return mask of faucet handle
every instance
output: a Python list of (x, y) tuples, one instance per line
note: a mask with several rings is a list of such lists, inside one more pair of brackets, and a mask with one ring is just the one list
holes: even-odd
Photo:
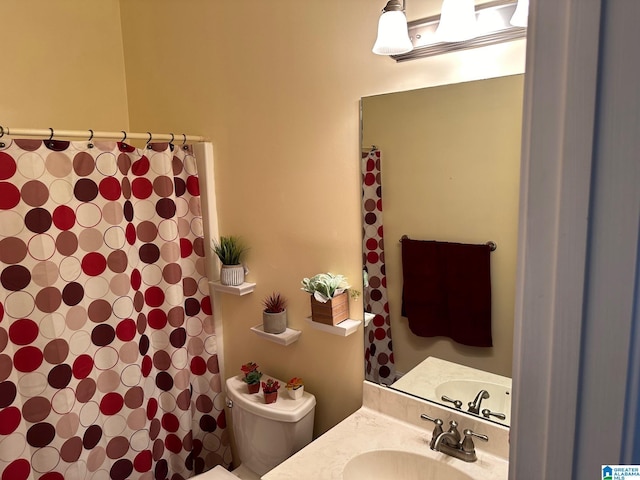
[(438, 418), (432, 418), (425, 414), (421, 414), (420, 417), (422, 420), (434, 422), (435, 426), (432, 434), (432, 438), (430, 442), (430, 447), (433, 448), (436, 438), (443, 433), (442, 424), (443, 426), (443, 421)]
[(429, 421), (433, 422), (435, 425), (433, 432), (434, 439), (436, 437), (443, 432), (442, 425), (443, 425), (443, 421), (441, 419), (437, 418), (432, 418), (425, 414), (421, 414), (420, 417), (422, 420)]
[(440, 427), (443, 425), (443, 421), (441, 419), (437, 418), (433, 418), (425, 414), (421, 414), (420, 417), (422, 420), (434, 422), (433, 423)]
[(460, 409), (461, 409), (462, 403), (462, 401), (460, 400), (453, 399), (445, 395), (441, 396), (441, 398), (442, 401), (449, 402), (454, 404), (455, 408)]
[(465, 429), (463, 432), (465, 436), (461, 446), (461, 449), (465, 452), (475, 452), (475, 446), (472, 437), (477, 438), (486, 442), (489, 440), (488, 436), (481, 434), (476, 433), (469, 429)]
[(481, 413), (486, 418), (490, 418), (490, 416), (493, 416), (501, 420), (505, 420), (506, 419), (506, 415), (502, 413), (494, 412), (488, 409), (483, 409)]

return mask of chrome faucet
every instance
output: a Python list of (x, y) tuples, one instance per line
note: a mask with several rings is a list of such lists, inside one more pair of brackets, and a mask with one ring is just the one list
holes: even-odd
[(458, 449), (459, 447), (461, 437), (459, 432), (457, 429), (458, 423), (452, 419), (449, 423), (450, 427), (448, 431), (442, 433), (436, 437), (432, 449), (436, 451), (443, 451), (442, 448), (447, 447)]
[(490, 396), (489, 392), (483, 389), (478, 392), (478, 393), (473, 401), (468, 403), (468, 411), (477, 415), (480, 413), (480, 408), (482, 399), (488, 399)]
[(475, 462), (477, 458), (472, 436), (484, 441), (488, 441), (487, 435), (478, 434), (469, 429), (463, 430), (464, 436), (463, 441), (457, 429), (458, 424), (453, 420), (449, 422), (450, 428), (445, 433), (442, 429), (442, 420), (429, 417), (429, 416), (422, 414), (421, 419), (431, 421), (436, 424), (430, 444), (431, 449), (462, 460), (466, 462)]

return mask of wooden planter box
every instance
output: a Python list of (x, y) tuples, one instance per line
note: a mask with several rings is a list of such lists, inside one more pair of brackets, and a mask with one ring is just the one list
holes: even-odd
[(349, 317), (349, 305), (347, 292), (345, 292), (324, 303), (319, 302), (311, 295), (311, 302), (312, 320), (316, 322), (331, 325), (336, 325), (345, 320)]

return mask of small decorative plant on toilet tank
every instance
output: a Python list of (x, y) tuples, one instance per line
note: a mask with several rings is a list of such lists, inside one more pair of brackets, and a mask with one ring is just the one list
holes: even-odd
[(262, 387), (264, 395), (265, 403), (268, 404), (276, 402), (280, 385), (278, 381), (271, 378), (269, 378), (266, 382), (262, 382)]
[(288, 381), (285, 387), (290, 397), (295, 400), (302, 398), (304, 391), (304, 383), (302, 378), (294, 377)]
[(249, 362), (243, 365), (242, 365), (241, 369), (244, 374), (243, 380), (247, 385), (249, 394), (253, 394), (258, 393), (260, 389), (260, 384), (262, 373), (258, 369), (258, 365), (253, 362)]
[(311, 294), (311, 301), (312, 321), (330, 325), (335, 325), (347, 319), (349, 315), (349, 308), (348, 297), (346, 292), (350, 287), (344, 276), (330, 273), (322, 273), (309, 278), (305, 278), (301, 281), (303, 290)]

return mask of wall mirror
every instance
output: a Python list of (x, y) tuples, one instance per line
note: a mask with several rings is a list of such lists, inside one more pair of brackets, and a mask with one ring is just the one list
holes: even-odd
[[(518, 219), (521, 130), (524, 75), (514, 75), (361, 98), (361, 134), (364, 158), (374, 144), (379, 153), (379, 173), (382, 195), (382, 220), (384, 236), (384, 253), (379, 255), (384, 267), (395, 373), (387, 383), (394, 387), (393, 380), (414, 371), (426, 358), (431, 357), (503, 377), (511, 377)], [(491, 254), (492, 347), (473, 347), (459, 344), (447, 337), (418, 337), (409, 330), (407, 319), (401, 315), (402, 275), (400, 238), (404, 235), (412, 239), (477, 244), (492, 241), (498, 246)], [(453, 404), (424, 393), (416, 381), (397, 381), (401, 391), (454, 408)], [(379, 327), (371, 322), (365, 329), (365, 349), (380, 332)], [(363, 216), (372, 207), (363, 196)], [(370, 370), (364, 377), (372, 381), (380, 381)], [(379, 289), (382, 282), (376, 278), (376, 283), (365, 290)], [(369, 252), (365, 244), (363, 254), (365, 266)], [(462, 398), (464, 412), (469, 399)], [(380, 352), (368, 352), (372, 357)]]

